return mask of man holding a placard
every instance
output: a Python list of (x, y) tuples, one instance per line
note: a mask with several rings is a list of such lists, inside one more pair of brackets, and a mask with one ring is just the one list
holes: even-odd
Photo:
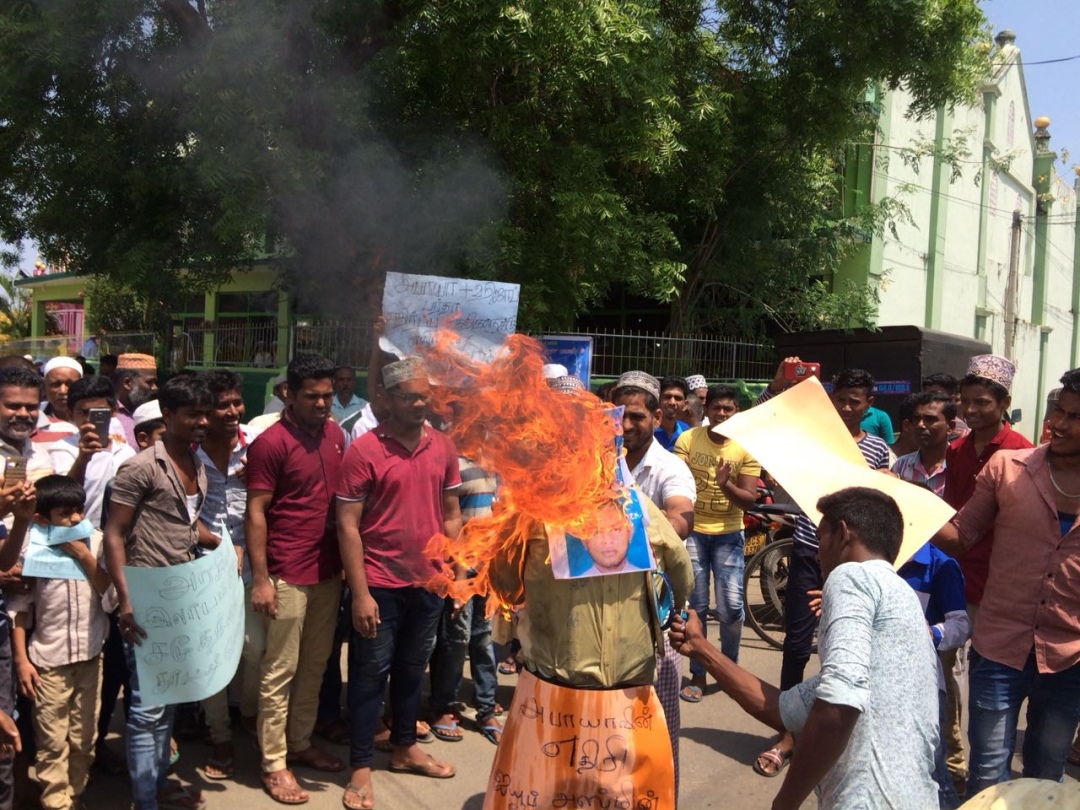
[(204, 381), (191, 377), (177, 377), (161, 388), (159, 400), (166, 429), (161, 439), (122, 465), (114, 479), (105, 531), (105, 563), (115, 586), (120, 631), (124, 642), (130, 677), (130, 706), (126, 727), (127, 757), (135, 810), (156, 810), (160, 802), (197, 809), (202, 801), (199, 791), (166, 782), (175, 705), (149, 705), (151, 684), (139, 684), (136, 653), (147, 633), (136, 621), (124, 567), (163, 568), (194, 560), (196, 546), (215, 548), (221, 541), (197, 520), (206, 497), (207, 481), (204, 467), (192, 448), (205, 438), (212, 398)]

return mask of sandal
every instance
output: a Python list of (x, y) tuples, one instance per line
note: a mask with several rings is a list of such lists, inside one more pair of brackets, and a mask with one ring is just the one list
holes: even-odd
[(700, 703), (703, 699), (703, 691), (701, 687), (691, 684), (682, 688), (678, 696), (683, 700), (690, 703)]
[(291, 765), (305, 767), (318, 771), (328, 773), (336, 773), (345, 769), (346, 765), (343, 761), (312, 745), (302, 751), (292, 753), (287, 756), (287, 763)]
[(415, 734), (417, 742), (423, 744), (429, 744), (435, 741), (435, 736), (430, 727), (425, 721), (417, 720), (416, 725), (416, 730)]
[(229, 779), (233, 777), (235, 773), (235, 765), (232, 756), (221, 758), (211, 756), (207, 761), (203, 771), (207, 779), (219, 781)]
[(290, 805), (296, 805), (303, 804), (309, 801), (309, 795), (299, 785), (291, 771), (287, 769), (262, 774), (262, 778), (264, 789), (272, 799), (281, 804)]
[[(345, 787), (342, 799), (342, 805), (348, 810), (373, 810), (374, 804), (371, 799), (369, 786), (360, 787), (355, 785), (350, 782)], [(350, 801), (350, 795), (355, 795), (359, 801), (356, 802)]]
[(493, 714), (485, 718), (478, 718), (476, 722), (479, 726), (479, 733), (486, 739), (494, 745), (498, 746), (504, 730), (503, 726), (495, 719), (495, 715)]
[[(760, 775), (769, 778), (773, 778), (779, 775), (789, 763), (792, 753), (779, 748), (774, 747), (758, 755), (753, 765), (753, 770)], [(768, 770), (760, 764), (762, 760), (772, 765), (775, 769), (773, 770)]]
[(157, 803), (160, 810), (203, 810), (208, 804), (199, 792), (175, 783), (172, 783), (157, 793)]
[(440, 740), (447, 742), (460, 742), (463, 738), (459, 725), (457, 717), (452, 714), (444, 715), (452, 718), (449, 724), (441, 723), (431, 723), (430, 726), (431, 733)]
[(456, 770), (447, 763), (441, 762), (430, 755), (426, 755), (426, 759), (420, 763), (408, 763), (400, 765), (390, 762), (388, 768), (391, 772), (403, 774), (417, 775), (439, 779), (447, 779), (456, 776)]
[(515, 656), (511, 656), (499, 663), (497, 669), (500, 674), (509, 675), (516, 675), (520, 670), (520, 666), (517, 661)]
[(492, 712), (492, 716), (497, 717), (502, 717), (505, 713), (505, 709), (500, 703), (496, 703), (494, 708)]

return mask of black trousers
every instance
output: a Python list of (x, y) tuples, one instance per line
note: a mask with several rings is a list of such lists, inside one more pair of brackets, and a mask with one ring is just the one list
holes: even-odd
[(103, 664), (101, 688), (101, 706), (98, 721), (98, 744), (102, 744), (106, 738), (121, 688), (124, 690), (124, 707), (126, 716), (130, 701), (128, 683), (130, 675), (125, 656), (122, 639), (118, 624), (118, 614), (115, 612), (109, 615), (110, 629), (103, 648)]
[(802, 543), (795, 543), (792, 552), (785, 599), (785, 613), (786, 627), (780, 685), (781, 691), (787, 690), (802, 682), (806, 665), (812, 653), (813, 638), (819, 619), (810, 609), (808, 591), (822, 589), (823, 581), (817, 558), (817, 549)]
[[(0, 710), (15, 718), (15, 682), (11, 638), (11, 623), (6, 613), (6, 607), (0, 607), (5, 612), (0, 622)], [(0, 810), (12, 810), (14, 800), (13, 767), (12, 760), (0, 761)]]

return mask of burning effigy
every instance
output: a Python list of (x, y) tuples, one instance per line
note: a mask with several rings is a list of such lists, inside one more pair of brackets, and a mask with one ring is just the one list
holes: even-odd
[[(690, 560), (680, 538), (652, 502), (637, 495), (629, 478), (619, 474), (618, 424), (598, 398), (585, 390), (556, 391), (545, 384), (541, 344), (519, 333), (509, 336), (501, 351), (488, 362), (477, 361), (460, 348), (452, 331), (441, 329), (424, 359), (437, 388), (434, 407), (449, 419), (447, 430), (460, 454), (499, 477), (498, 496), (490, 517), (469, 520), (457, 538), (432, 537), (428, 553), (445, 564), (427, 587), (462, 601), (475, 594), (488, 595), (488, 611), (513, 610), (523, 666), (491, 772), (484, 807), (488, 810), (508, 810), (515, 807), (576, 807), (665, 808), (674, 806), (674, 766), (664, 713), (654, 690), (657, 645), (662, 643), (656, 584), (660, 577), (676, 605), (682, 606), (693, 584)], [(570, 538), (585, 538), (581, 545), (593, 550), (594, 568), (560, 577), (551, 564), (559, 543)], [(648, 565), (603, 564), (610, 538), (643, 535), (649, 548)], [(455, 570), (470, 570), (475, 576), (455, 579)], [(588, 538), (606, 538), (591, 546)]]

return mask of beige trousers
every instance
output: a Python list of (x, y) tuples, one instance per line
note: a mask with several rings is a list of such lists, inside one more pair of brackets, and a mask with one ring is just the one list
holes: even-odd
[[(265, 646), (265, 623), (261, 614), (255, 612), (251, 606), (252, 585), (245, 586), (245, 634), (241, 660), (237, 675), (234, 681), (240, 689), (240, 710), (243, 717), (255, 717), (257, 713), (261, 665)], [(212, 744), (231, 742), (231, 734), (227, 688), (201, 702)]]
[(310, 586), (294, 586), (278, 578), (270, 578), (277, 591), (277, 618), (264, 621), (266, 629), (265, 653), (262, 660), (257, 719), (257, 731), (262, 757), (262, 770), (267, 773), (285, 768), (288, 753), (302, 751), (309, 748), (316, 721), (320, 686), (332, 645), (342, 589), (342, 579), (338, 576)]
[(36, 767), (37, 776), (42, 788), (41, 806), (47, 810), (69, 810), (85, 789), (94, 755), (100, 699), (102, 664), (99, 656), (92, 660), (37, 671), (40, 679), (32, 714), (37, 748)]

